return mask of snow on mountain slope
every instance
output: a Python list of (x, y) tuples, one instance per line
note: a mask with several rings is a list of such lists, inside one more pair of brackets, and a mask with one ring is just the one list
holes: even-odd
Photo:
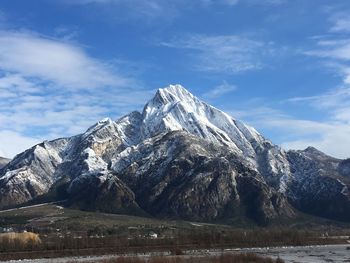
[(51, 141), (46, 141), (33, 147), (18, 155), (9, 163), (0, 170), (0, 207), (4, 207), (29, 201), (34, 198), (48, 192), (51, 186), (63, 176), (74, 177), (79, 175), (87, 171), (93, 174), (98, 170), (102, 170), (108, 165), (101, 158), (108, 154), (109, 144), (115, 145), (119, 145), (118, 136), (111, 136), (115, 135), (114, 122), (110, 121), (104, 121), (98, 123), (89, 129), (86, 133), (68, 138), (64, 138)]
[(154, 98), (147, 103), (143, 111), (143, 119), (141, 131), (141, 138), (148, 138), (160, 133), (177, 130), (183, 130), (208, 141), (226, 146), (250, 161), (252, 167), (260, 171), (277, 190), (285, 191), (286, 185), (290, 180), (288, 173), (289, 167), (285, 157), (285, 152), (267, 140), (253, 128), (239, 121), (234, 119), (225, 113), (203, 102), (193, 95), (180, 85), (170, 85), (169, 87), (158, 90)]
[[(112, 159), (111, 168), (135, 193), (137, 202), (149, 213), (155, 216), (167, 216), (178, 217), (193, 220), (222, 218), (231, 214), (244, 215), (251, 210), (255, 211), (247, 216), (262, 223), (279, 216), (290, 217), (294, 215), (284, 196), (274, 190), (269, 188), (256, 170), (250, 168), (248, 162), (234, 151), (220, 144), (207, 141), (183, 131), (173, 131), (167, 133), (163, 133), (146, 140), (136, 146), (129, 147)], [(251, 188), (247, 186), (251, 184)]]
[(350, 179), (342, 175), (341, 170), (343, 161), (329, 156), (312, 147), (310, 147), (302, 151), (289, 151), (287, 157), (290, 164), (290, 168), (292, 176), (292, 182), (286, 193), (293, 206), (304, 212), (327, 217), (346, 221), (350, 221)]
[[(62, 177), (68, 177), (74, 180), (90, 175), (99, 176), (108, 172), (107, 167), (113, 156), (117, 155), (129, 147), (135, 146), (141, 142), (151, 138), (158, 134), (176, 130), (183, 130), (210, 142), (226, 146), (249, 161), (252, 169), (259, 170), (270, 177), (277, 189), (284, 189), (286, 180), (285, 167), (281, 152), (265, 139), (254, 129), (232, 118), (223, 112), (201, 101), (179, 85), (172, 85), (163, 89), (159, 89), (155, 96), (146, 105), (142, 113), (133, 112), (115, 121), (108, 118), (102, 120), (93, 125), (83, 134), (64, 139), (60, 139), (44, 143), (46, 149), (45, 154), (39, 154), (34, 150), (30, 150), (16, 157), (6, 169), (0, 172), (2, 185), (10, 185), (9, 177), (22, 181), (26, 178), (33, 177), (27, 185), (35, 184), (35, 190), (30, 194), (19, 193), (25, 196), (13, 198), (15, 203), (43, 194), (49, 190), (50, 186)], [(22, 170), (29, 170), (28, 174), (24, 176)], [(33, 174), (32, 169), (41, 171)], [(32, 160), (42, 160), (42, 162), (32, 162)], [(42, 147), (37, 145), (33, 149)]]
[(35, 146), (28, 150), (16, 156), (13, 160), (0, 170), (0, 207), (4, 207), (15, 204), (23, 203), (39, 195), (46, 193), (55, 180), (55, 174), (57, 167), (62, 161), (62, 157), (58, 147), (53, 147), (59, 145), (66, 145), (67, 141), (68, 140), (62, 139), (61, 140), (52, 142), (44, 142)]
[(158, 133), (167, 131), (182, 130), (186, 131), (199, 137), (213, 142), (226, 145), (240, 153), (244, 154), (248, 158), (254, 158), (254, 150), (249, 140), (260, 143), (264, 140), (261, 135), (251, 128), (233, 119), (225, 113), (201, 101), (190, 93), (180, 85), (172, 85), (166, 88), (158, 90), (155, 96), (151, 101), (147, 103), (143, 111), (143, 116), (142, 137), (152, 137)]
[[(211, 219), (221, 216), (227, 216), (227, 208), (233, 217), (238, 207), (250, 207), (248, 213), (255, 218), (265, 219), (294, 214), (287, 200), (297, 208), (306, 211), (322, 200), (322, 207), (310, 211), (315, 214), (350, 220), (350, 197), (349, 193), (350, 177), (349, 161), (332, 158), (312, 148), (302, 151), (285, 151), (260, 135), (255, 129), (231, 117), (225, 113), (203, 102), (179, 85), (171, 85), (158, 91), (155, 95), (145, 106), (142, 113), (135, 111), (115, 121), (108, 118), (99, 121), (84, 133), (72, 137), (43, 142), (20, 154), (0, 170), (0, 208), (20, 204), (64, 186), (70, 202), (84, 209), (93, 209), (110, 212), (141, 211), (163, 216), (170, 215), (197, 219)], [(331, 206), (335, 201), (339, 205), (335, 208)]]

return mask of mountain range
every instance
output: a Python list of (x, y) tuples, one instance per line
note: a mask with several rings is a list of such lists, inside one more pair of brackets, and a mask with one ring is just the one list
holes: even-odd
[(142, 112), (134, 111), (116, 121), (106, 118), (93, 125), (84, 133), (72, 137), (43, 142), (17, 155), (9, 162), (0, 160), (0, 210), (42, 200), (65, 200), (65, 205), (85, 210), (181, 219), (199, 221), (233, 220), (241, 218), (260, 224), (267, 224), (275, 220), (292, 219), (297, 217), (300, 212), (321, 217), (350, 222), (350, 159), (343, 160), (331, 157), (312, 147), (302, 150), (294, 150), (286, 151), (265, 138), (253, 128), (200, 100), (180, 85), (172, 85), (157, 91), (155, 95), (145, 106)]

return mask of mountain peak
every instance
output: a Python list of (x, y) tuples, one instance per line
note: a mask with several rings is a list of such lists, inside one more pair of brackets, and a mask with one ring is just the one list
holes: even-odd
[(336, 158), (330, 156), (314, 147), (310, 146), (305, 149), (300, 151), (301, 152), (305, 154), (310, 157), (311, 156), (312, 158), (316, 158), (320, 160), (332, 160), (330, 159), (336, 160)]
[(100, 130), (101, 130), (108, 127), (109, 128), (114, 127), (115, 123), (114, 121), (109, 118), (105, 118), (99, 121), (89, 128), (88, 129), (84, 134), (85, 139), (86, 138)]
[(165, 94), (169, 93), (175, 96), (180, 97), (186, 96), (190, 97), (194, 97), (188, 90), (181, 85), (180, 84), (176, 84), (174, 85), (170, 85), (166, 87), (158, 89), (158, 92)]
[(141, 138), (146, 138), (151, 137), (159, 133), (171, 131), (185, 131), (211, 142), (223, 144), (238, 152), (246, 154), (247, 158), (253, 157), (255, 153), (250, 141), (259, 141), (264, 140), (256, 131), (240, 122), (235, 120), (227, 114), (204, 102), (193, 95), (181, 85), (171, 85), (158, 90), (156, 94), (146, 105), (142, 113), (143, 123), (141, 130), (142, 134)]
[(164, 88), (162, 88), (158, 89), (158, 90), (153, 98), (148, 104), (153, 104), (160, 105), (158, 104), (164, 105), (170, 103), (174, 103), (182, 101), (192, 101), (197, 98), (181, 85), (177, 84), (175, 85), (170, 85)]
[(99, 121), (90, 127), (87, 131), (88, 132), (97, 128), (98, 127), (100, 127), (112, 124), (113, 122), (110, 118), (106, 117), (107, 118), (104, 118)]
[(309, 146), (305, 149), (301, 151), (308, 154), (321, 155), (326, 155), (326, 154), (316, 148), (312, 146)]

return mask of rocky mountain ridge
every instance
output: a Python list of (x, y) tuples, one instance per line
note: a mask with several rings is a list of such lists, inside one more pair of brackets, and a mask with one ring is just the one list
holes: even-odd
[(103, 119), (88, 129), (85, 133), (72, 137), (43, 142), (16, 156), (13, 160), (0, 170), (0, 208), (21, 204), (45, 195), (54, 195), (58, 199), (68, 199), (67, 204), (84, 209), (117, 213), (146, 214), (154, 216), (206, 221), (238, 218), (243, 217), (262, 224), (281, 218), (294, 218), (299, 210), (315, 215), (341, 220), (350, 221), (350, 197), (349, 193), (350, 177), (350, 161), (330, 157), (312, 147), (302, 151), (285, 151), (260, 135), (256, 130), (198, 99), (180, 85), (172, 85), (163, 89), (159, 89), (155, 95), (145, 106), (142, 112), (133, 112), (115, 121)]

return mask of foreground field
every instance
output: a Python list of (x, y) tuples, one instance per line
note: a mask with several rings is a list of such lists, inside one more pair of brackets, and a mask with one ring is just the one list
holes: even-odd
[[(124, 254), (167, 253), (174, 256), (181, 255), (186, 251), (200, 251), (204, 249), (212, 250), (218, 249), (222, 251), (226, 249), (249, 247), (286, 246), (341, 244), (347, 243), (350, 233), (348, 226), (340, 223), (315, 224), (313, 220), (295, 223), (289, 227), (283, 225), (267, 228), (258, 228), (252, 225), (247, 225), (239, 227), (230, 225), (168, 220), (160, 220), (152, 218), (98, 213), (84, 212), (77, 210), (64, 208), (56, 204), (45, 204), (45, 205), (14, 209), (7, 211), (0, 211), (0, 226), (4, 232), (18, 233), (28, 231), (25, 235), (7, 233), (7, 235), (16, 236), (16, 239), (0, 239), (0, 260), (46, 258), (54, 258), (71, 256), (76, 257), (93, 255)], [(24, 236), (32, 236), (32, 241), (24, 242)], [(302, 224), (306, 228), (300, 228)]]
[(280, 257), (282, 259), (287, 263), (298, 262), (308, 263), (327, 262), (350, 262), (350, 244), (345, 244), (343, 245), (335, 245), (313, 246), (291, 247), (263, 248), (246, 249), (245, 250), (262, 256), (266, 256), (274, 258)]
[(219, 263), (233, 262), (237, 263), (252, 262), (278, 263), (282, 262), (289, 263), (301, 262), (306, 263), (337, 262), (350, 262), (350, 249), (349, 245), (326, 245), (322, 246), (281, 247), (267, 248), (252, 248), (234, 249), (220, 250), (216, 249), (208, 250), (200, 250), (184, 251), (184, 255), (172, 256), (168, 254), (150, 253), (139, 255), (126, 255), (122, 256), (110, 255), (98, 256), (76, 257), (66, 257), (47, 259), (49, 258), (41, 259), (10, 261), (6, 261), (3, 263), (21, 263), (25, 262), (36, 263), (147, 263), (214, 263), (221, 262)]

